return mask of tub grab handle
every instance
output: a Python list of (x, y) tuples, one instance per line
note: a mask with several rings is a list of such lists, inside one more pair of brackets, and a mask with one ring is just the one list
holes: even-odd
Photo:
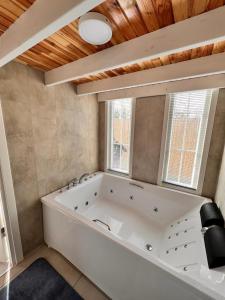
[(98, 219), (94, 219), (93, 222), (97, 222), (101, 223), (107, 227), (110, 232), (111, 230), (111, 229), (109, 225), (102, 221)]

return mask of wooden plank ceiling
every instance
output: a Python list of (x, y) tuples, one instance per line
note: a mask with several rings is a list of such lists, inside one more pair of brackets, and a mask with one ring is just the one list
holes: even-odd
[[(78, 21), (76, 20), (70, 24), (35, 46), (16, 59), (18, 61), (44, 71), (53, 69), (60, 66), (92, 54), (112, 46), (162, 28), (169, 25), (216, 8), (225, 4), (225, 0), (126, 0), (106, 0), (105, 2), (94, 9), (94, 11), (104, 14), (110, 20), (113, 30), (113, 36), (110, 42), (102, 46), (94, 46), (87, 43), (80, 38), (78, 31)], [(225, 41), (189, 50), (137, 64), (130, 65), (125, 67), (112, 70), (77, 80), (75, 84), (107, 78), (151, 68), (218, 53), (225, 51)], [(20, 16), (32, 5), (35, 0), (0, 0), (0, 35)]]

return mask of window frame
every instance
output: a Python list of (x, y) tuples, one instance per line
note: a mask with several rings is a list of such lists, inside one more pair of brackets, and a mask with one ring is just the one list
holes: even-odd
[[(170, 188), (177, 190), (194, 194), (201, 195), (203, 187), (205, 174), (206, 170), (207, 162), (210, 146), (211, 138), (212, 134), (217, 103), (218, 97), (219, 89), (212, 89), (212, 95), (211, 104), (209, 112), (208, 123), (206, 129), (206, 134), (203, 149), (202, 160), (200, 168), (199, 177), (197, 187), (197, 189), (192, 188), (183, 186), (176, 184), (170, 183), (163, 181), (164, 169), (164, 165), (166, 149), (167, 141), (168, 137), (167, 136), (167, 132), (169, 121), (169, 110), (170, 94), (166, 95), (164, 114), (163, 129), (162, 134), (161, 145), (159, 165), (157, 185)], [(195, 90), (191, 91), (180, 91), (183, 92), (195, 92)], [(206, 89), (201, 89), (204, 90)], [(181, 92), (176, 92), (179, 93)]]
[[(133, 147), (134, 131), (135, 111), (136, 99), (134, 98), (125, 98), (123, 99), (117, 99), (109, 100), (106, 102), (105, 119), (105, 150), (105, 160), (104, 164), (105, 166), (104, 171), (110, 173), (122, 176), (131, 178), (132, 177), (132, 173), (133, 153)], [(122, 172), (114, 170), (110, 168), (111, 152), (111, 136), (112, 132), (111, 127), (111, 120), (112, 122), (111, 115), (111, 103), (114, 101), (122, 100), (120, 101), (127, 100), (127, 99), (131, 100), (131, 115), (130, 136), (130, 142), (129, 146), (130, 148), (129, 161), (129, 165), (128, 172)]]

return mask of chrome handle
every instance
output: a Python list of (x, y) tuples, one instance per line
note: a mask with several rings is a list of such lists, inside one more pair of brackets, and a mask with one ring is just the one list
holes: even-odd
[(73, 187), (74, 186), (78, 185), (79, 180), (77, 179), (79, 178), (74, 178), (72, 182), (73, 183)]
[(0, 231), (1, 231), (1, 236), (4, 237), (6, 236), (6, 232), (5, 227), (2, 227)]
[(101, 223), (107, 227), (110, 232), (111, 230), (111, 229), (109, 225), (102, 221), (98, 219), (95, 219), (91, 221), (96, 222), (97, 222)]

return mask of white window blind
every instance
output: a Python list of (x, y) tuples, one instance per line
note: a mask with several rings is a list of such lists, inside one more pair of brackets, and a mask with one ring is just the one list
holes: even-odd
[(201, 90), (199, 91), (195, 91), (171, 94), (169, 96), (169, 106), (166, 143), (164, 160), (163, 175), (163, 181), (169, 183), (185, 187), (194, 189), (196, 190), (198, 186), (199, 178), (207, 127), (210, 109), (212, 94), (212, 90)]
[(109, 142), (108, 147), (109, 147), (108, 151), (109, 159), (109, 169), (119, 172), (125, 173), (129, 173), (130, 148), (131, 125), (132, 105), (132, 99), (124, 99), (120, 100), (114, 100), (109, 103), (109, 125), (108, 130)]

